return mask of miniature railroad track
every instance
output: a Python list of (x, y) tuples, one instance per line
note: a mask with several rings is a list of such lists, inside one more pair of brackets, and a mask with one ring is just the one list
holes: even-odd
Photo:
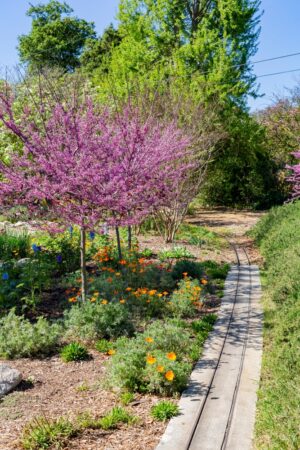
[(258, 303), (260, 294), (259, 273), (257, 266), (252, 266), (246, 250), (231, 243), (236, 255), (236, 265), (232, 266), (226, 283), (224, 296), (218, 321), (206, 344), (203, 356), (196, 366), (188, 389), (184, 392), (179, 404), (181, 415), (171, 420), (157, 450), (250, 450), (255, 413), (256, 391), (259, 378), (261, 353), (261, 313)]

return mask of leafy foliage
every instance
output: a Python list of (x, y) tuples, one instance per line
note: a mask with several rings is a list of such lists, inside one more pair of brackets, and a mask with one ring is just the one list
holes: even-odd
[(77, 431), (73, 424), (68, 420), (63, 418), (59, 418), (55, 420), (49, 420), (44, 417), (37, 417), (24, 428), (21, 440), (21, 445), (24, 450), (35, 450), (46, 449), (55, 446), (55, 448), (60, 448), (72, 437), (76, 436)]
[(51, 324), (44, 319), (40, 317), (35, 324), (31, 324), (30, 321), (21, 316), (17, 316), (12, 309), (8, 314), (0, 319), (0, 356), (9, 359), (25, 357), (44, 356), (51, 354), (57, 347), (62, 332), (60, 324)]
[(79, 58), (83, 48), (87, 39), (95, 39), (94, 24), (70, 15), (74, 12), (66, 3), (62, 3), (56, 0), (51, 0), (45, 5), (32, 6), (27, 10), (27, 15), (32, 18), (32, 29), (28, 35), (23, 35), (19, 37), (19, 50), (21, 61), (29, 64), (31, 68), (54, 67), (60, 67), (70, 72), (80, 65)]
[(108, 303), (110, 304), (92, 303), (88, 302), (83, 304), (72, 306), (70, 310), (65, 313), (66, 338), (71, 339), (78, 339), (84, 342), (90, 342), (102, 338), (115, 338), (121, 335), (131, 334), (133, 330), (133, 326), (130, 320), (128, 312), (124, 306), (120, 304)]
[(173, 402), (167, 401), (162, 401), (154, 405), (151, 409), (151, 414), (156, 420), (160, 421), (164, 421), (169, 420), (173, 417), (179, 414), (179, 407), (175, 404)]
[(85, 360), (89, 357), (88, 352), (86, 348), (80, 344), (75, 342), (67, 345), (61, 349), (60, 355), (64, 362), (78, 361)]

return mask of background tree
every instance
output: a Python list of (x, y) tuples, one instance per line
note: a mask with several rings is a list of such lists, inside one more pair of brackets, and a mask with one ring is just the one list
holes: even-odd
[(72, 71), (80, 65), (80, 55), (87, 39), (95, 39), (95, 35), (94, 24), (70, 15), (74, 12), (65, 2), (61, 3), (56, 0), (51, 0), (46, 4), (39, 4), (28, 9), (27, 15), (32, 18), (32, 27), (30, 33), (19, 37), (19, 54), (22, 62), (28, 64), (30, 68), (51, 67), (59, 67), (68, 71)]
[(80, 61), (82, 67), (86, 72), (91, 73), (96, 69), (99, 68), (103, 71), (108, 71), (108, 69), (112, 51), (116, 47), (121, 43), (121, 37), (119, 31), (115, 29), (113, 25), (111, 25), (105, 29), (102, 36), (95, 40), (94, 38), (87, 39), (84, 50), (81, 56)]
[(246, 95), (255, 92), (255, 78), (251, 71), (251, 65), (249, 59), (256, 51), (259, 17), (258, 11), (260, 4), (260, 0), (174, 0), (121, 0), (119, 11), (119, 32), (122, 37), (122, 42), (112, 53), (110, 68), (112, 78), (124, 86), (127, 80), (132, 78), (171, 77), (184, 78), (183, 84), (192, 84), (192, 91), (203, 100), (216, 99), (226, 103), (236, 102), (245, 106)]

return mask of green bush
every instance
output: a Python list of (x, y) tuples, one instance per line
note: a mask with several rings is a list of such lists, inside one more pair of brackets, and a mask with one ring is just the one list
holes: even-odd
[(162, 261), (164, 261), (170, 259), (194, 258), (194, 256), (187, 248), (180, 246), (175, 246), (171, 249), (165, 249), (160, 252), (159, 251), (158, 258)]
[(299, 356), (300, 338), (300, 225), (300, 201), (273, 209), (260, 220), (251, 232), (259, 245), (265, 260), (265, 270), (263, 280), (264, 288), (264, 347), (261, 382), (258, 399), (255, 447), (259, 449), (271, 448), (290, 449), (298, 449), (300, 441), (299, 426), (300, 380), (300, 360)]
[(181, 318), (186, 318), (193, 317), (197, 314), (197, 309), (201, 303), (201, 292), (202, 288), (198, 280), (187, 277), (179, 282), (178, 289), (173, 292), (169, 300), (169, 308), (172, 314), (176, 317)]
[(203, 264), (198, 262), (186, 260), (181, 260), (183, 261), (177, 261), (172, 270), (171, 274), (174, 280), (180, 280), (185, 277), (184, 276), (183, 274), (187, 274), (189, 277), (194, 278), (198, 278), (198, 279), (203, 276), (204, 272), (203, 268)]
[(153, 418), (159, 421), (166, 421), (179, 414), (179, 407), (175, 404), (173, 402), (167, 401), (160, 401), (158, 404), (154, 405), (151, 409), (151, 414)]
[(135, 423), (138, 419), (136, 417), (128, 413), (124, 408), (118, 407), (114, 407), (109, 413), (99, 420), (99, 424), (102, 429), (106, 430), (116, 428), (118, 425), (122, 423), (131, 424)]
[(104, 304), (87, 302), (71, 307), (65, 314), (65, 324), (66, 330), (65, 337), (68, 339), (76, 339), (83, 342), (90, 342), (105, 338), (115, 338), (126, 334), (130, 335), (133, 331), (133, 326), (127, 310), (124, 305), (113, 303)]
[[(130, 391), (151, 392), (162, 394), (171, 395), (182, 391), (186, 386), (189, 375), (192, 367), (188, 355), (193, 345), (192, 335), (181, 327), (171, 323), (156, 322), (147, 327), (144, 333), (139, 334), (136, 338), (128, 340), (121, 339), (116, 342), (116, 352), (112, 357), (108, 364), (106, 377), (108, 385), (112, 387)], [(175, 356), (175, 359), (170, 359), (167, 355)], [(168, 379), (167, 373), (169, 373), (171, 379)], [(153, 363), (150, 357), (154, 358)]]
[(51, 448), (55, 448), (59, 449), (66, 444), (68, 440), (77, 435), (77, 430), (69, 420), (62, 418), (54, 420), (49, 420), (44, 417), (36, 418), (25, 427), (21, 439), (21, 445), (24, 450), (38, 450)]
[(60, 353), (60, 355), (64, 362), (79, 361), (86, 360), (89, 356), (87, 349), (85, 347), (78, 343), (74, 342), (67, 345), (63, 347)]
[(0, 257), (2, 261), (8, 261), (12, 259), (19, 259), (27, 257), (30, 255), (30, 236), (25, 232), (19, 233), (6, 231), (0, 234)]
[(101, 353), (106, 353), (113, 349), (114, 347), (113, 343), (105, 339), (100, 339), (100, 340), (96, 342), (95, 346), (96, 350), (100, 352)]
[(134, 394), (131, 392), (122, 392), (120, 396), (120, 400), (122, 404), (122, 405), (126, 406), (132, 402), (134, 401)]
[(11, 310), (7, 315), (0, 319), (0, 356), (4, 358), (17, 358), (24, 357), (43, 356), (51, 354), (57, 347), (61, 334), (61, 326), (58, 324), (51, 324), (45, 319), (40, 317), (37, 322), (33, 324), (22, 316), (17, 316), (14, 310)]

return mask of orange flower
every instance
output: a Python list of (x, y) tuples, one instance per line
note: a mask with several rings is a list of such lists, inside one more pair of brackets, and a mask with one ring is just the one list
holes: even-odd
[(129, 292), (130, 291), (132, 291), (132, 288), (131, 287), (127, 287), (125, 290)]
[(156, 372), (163, 373), (165, 369), (164, 366), (160, 365), (158, 365), (156, 369), (158, 371)]
[(101, 304), (105, 305), (108, 304), (108, 300), (105, 300), (105, 299), (101, 301)]
[(163, 293), (164, 296), (168, 295), (168, 293), (169, 292), (165, 291)]
[(77, 302), (77, 298), (75, 297), (71, 297), (73, 298), (69, 298), (69, 302), (73, 303)]
[(126, 302), (126, 300), (122, 299), (120, 301), (121, 304), (125, 304)]
[(169, 352), (171, 353), (167, 353), (167, 355), (166, 355), (169, 360), (174, 361), (175, 361), (177, 357), (175, 353), (173, 352)]
[(188, 272), (184, 272), (183, 275), (185, 277), (187, 277), (188, 276)]
[(126, 265), (127, 263), (127, 261), (125, 260), (121, 260), (120, 263), (122, 265)]
[(116, 352), (117, 351), (113, 349), (109, 349), (111, 350), (108, 350), (107, 354), (111, 356), (115, 354)]
[(208, 281), (207, 280), (203, 278), (202, 280), (201, 278), (201, 284), (206, 285), (208, 284)]
[(149, 293), (150, 296), (154, 296), (155, 295), (157, 291), (155, 290), (150, 290)]
[(108, 277), (107, 280), (110, 284), (113, 280), (113, 278), (112, 277)]
[(153, 364), (156, 362), (156, 358), (151, 355), (147, 355), (146, 361), (147, 363), (152, 365)]
[(167, 371), (165, 374), (165, 378), (169, 381), (173, 381), (175, 377), (175, 375), (173, 371), (171, 370)]
[(147, 343), (153, 343), (154, 341), (154, 339), (150, 337), (146, 337), (145, 340)]
[(90, 283), (91, 283), (95, 280), (93, 278), (89, 278), (88, 281)]

